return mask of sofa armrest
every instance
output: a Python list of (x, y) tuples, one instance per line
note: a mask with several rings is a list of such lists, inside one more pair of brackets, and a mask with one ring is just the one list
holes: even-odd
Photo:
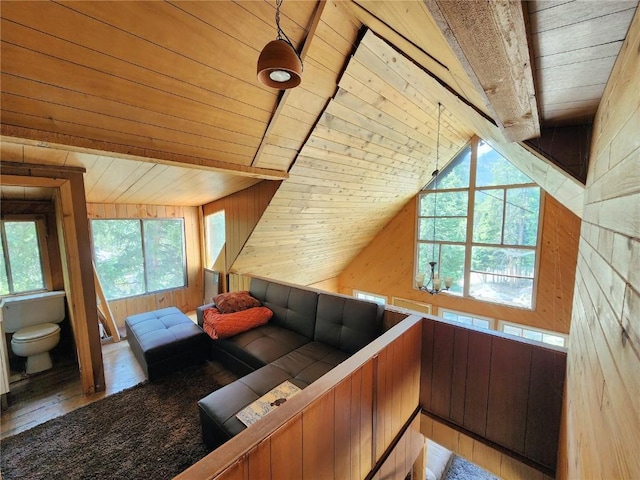
[(197, 318), (197, 322), (200, 327), (203, 327), (203, 315), (205, 310), (210, 308), (215, 307), (215, 303), (211, 303), (200, 306), (199, 305), (196, 309)]

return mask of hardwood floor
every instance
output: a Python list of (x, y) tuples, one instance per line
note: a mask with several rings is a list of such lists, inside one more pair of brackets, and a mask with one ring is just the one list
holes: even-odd
[[(105, 343), (102, 349), (105, 373), (106, 391), (86, 396), (82, 394), (78, 365), (74, 362), (68, 361), (63, 365), (59, 365), (47, 372), (11, 384), (11, 390), (8, 396), (8, 409), (1, 412), (0, 421), (0, 440), (28, 429), (32, 427), (135, 385), (145, 380), (144, 373), (133, 355), (127, 340), (116, 343)], [(216, 362), (210, 362), (210, 367), (218, 382), (224, 385), (236, 379), (235, 375)]]

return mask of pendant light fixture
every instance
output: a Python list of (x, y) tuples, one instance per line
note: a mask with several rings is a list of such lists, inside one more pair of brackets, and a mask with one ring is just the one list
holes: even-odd
[(276, 0), (276, 12), (275, 17), (277, 32), (277, 38), (266, 45), (260, 54), (257, 64), (257, 74), (259, 81), (270, 87), (280, 89), (287, 89), (295, 87), (300, 84), (303, 67), (301, 59), (289, 38), (280, 27), (280, 10), (283, 0)]
[[(429, 262), (430, 268), (429, 277), (426, 285), (424, 282), (425, 278), (425, 274), (421, 274), (417, 275), (416, 280), (419, 289), (426, 291), (431, 294), (437, 294), (445, 290), (449, 290), (453, 282), (453, 277), (446, 277), (443, 282), (436, 270), (437, 261), (433, 260)], [(432, 173), (435, 182), (434, 189), (433, 237), (433, 245), (432, 254), (435, 258), (436, 225), (437, 213), (437, 199), (439, 167), (439, 151), (440, 139), (441, 117), (441, 104), (438, 103), (437, 137), (436, 150), (436, 168)]]

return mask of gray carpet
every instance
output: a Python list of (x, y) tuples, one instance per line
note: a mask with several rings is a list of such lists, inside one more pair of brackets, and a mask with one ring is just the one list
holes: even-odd
[(455, 454), (453, 454), (449, 463), (448, 468), (443, 476), (443, 480), (497, 480), (499, 478), (478, 466)]
[(160, 479), (171, 478), (209, 453), (202, 442), (196, 402), (219, 387), (206, 365), (187, 368), (151, 383), (144, 383), (86, 406), (2, 441), (0, 448), (0, 463), (3, 480), (69, 479)]

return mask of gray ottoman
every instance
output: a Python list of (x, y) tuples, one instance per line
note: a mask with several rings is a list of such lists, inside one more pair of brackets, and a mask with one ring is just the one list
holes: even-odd
[(158, 378), (163, 375), (180, 369), (188, 365), (206, 361), (208, 349), (208, 337), (205, 332), (185, 315), (175, 306), (126, 317), (125, 323), (128, 342), (136, 358), (150, 381)]

